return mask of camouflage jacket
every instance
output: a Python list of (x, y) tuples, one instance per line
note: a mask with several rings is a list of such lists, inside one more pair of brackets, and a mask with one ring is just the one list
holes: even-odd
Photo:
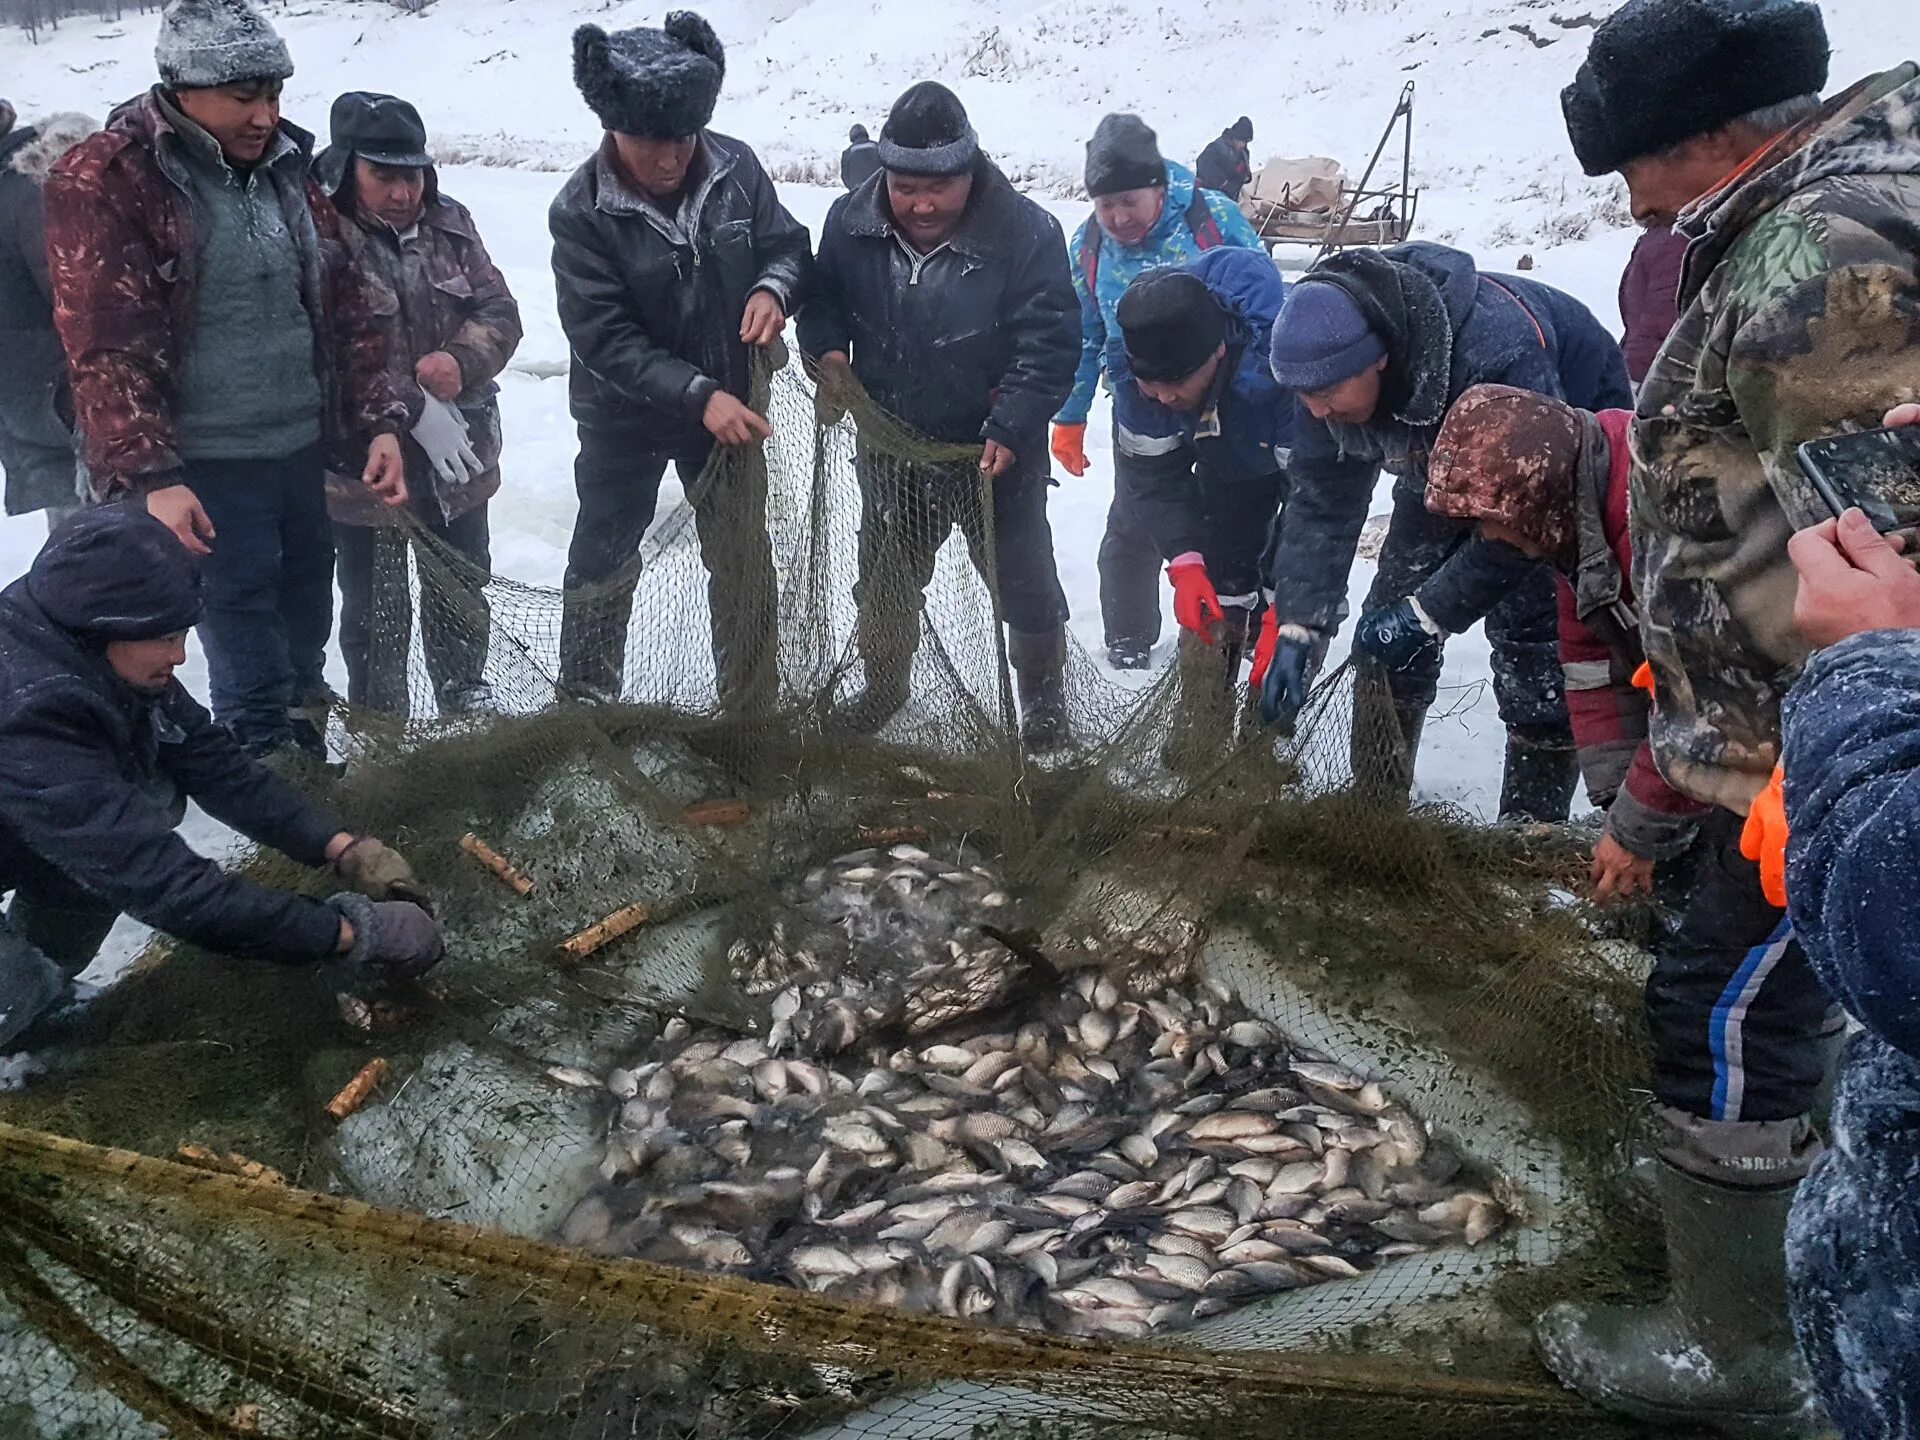
[(1643, 637), (1657, 687), (1650, 739), (1665, 778), (1696, 799), (1744, 813), (1780, 755), (1780, 703), (1808, 653), (1792, 622), (1796, 579), (1785, 549), (1791, 532), (1829, 517), (1797, 467), (1795, 448), (1811, 438), (1875, 425), (1893, 403), (1920, 397), (1920, 69), (1909, 63), (1862, 82), (1829, 102), (1819, 117), (1786, 135), (1680, 218), (1691, 243), (1681, 286), (1681, 317), (1640, 390), (1633, 431), (1632, 540)]
[[(83, 459), (99, 498), (174, 483), (183, 464), (173, 444), (172, 390), (184, 347), (191, 343), (197, 244), (194, 212), (178, 148), (182, 143), (154, 91), (119, 108), (103, 129), (57, 162), (45, 187), (46, 238), (56, 322), (67, 355), (78, 425), (84, 436)], [(326, 441), (343, 465), (378, 433), (399, 433), (407, 412), (387, 367), (384, 343), (348, 262), (339, 216), (317, 184), (307, 181), (302, 198), (286, 201), (289, 231), (301, 242), (302, 292), (313, 326)], [(308, 150), (312, 137), (283, 121), (287, 136)]]
[[(462, 486), (449, 486), (434, 475), (424, 453), (409, 439), (402, 444), (414, 510), (431, 523), (454, 519), (490, 499), (499, 490), (502, 437), (496, 379), (519, 346), (523, 331), (518, 307), (502, 274), (491, 259), (465, 206), (438, 193), (437, 182), (430, 187), (422, 220), (404, 240), (378, 221), (344, 218), (345, 241), (375, 321), (383, 335), (397, 388), (416, 400), (421, 392), (412, 372), (419, 357), (444, 350), (458, 362), (465, 385), (456, 402), (470, 428), (470, 443), (485, 470)], [(328, 478), (328, 507), (335, 521), (364, 525), (379, 523), (389, 513), (366, 495), (356, 466)]]

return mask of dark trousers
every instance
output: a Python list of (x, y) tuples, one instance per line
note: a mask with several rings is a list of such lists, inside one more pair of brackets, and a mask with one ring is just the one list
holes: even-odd
[(579, 507), (563, 584), (569, 593), (563, 606), (559, 678), (562, 691), (587, 698), (616, 699), (622, 693), (627, 636), (638, 573), (631, 569), (656, 512), (659, 487), (670, 459), (687, 491), (705, 568), (718, 696), (722, 707), (742, 709), (769, 704), (777, 698), (775, 631), (777, 589), (767, 528), (765, 463), (758, 453), (736, 453), (710, 486), (699, 482), (711, 449), (673, 457), (645, 448), (645, 435), (582, 427), (575, 471)]
[(1740, 855), (1741, 816), (1715, 808), (1702, 823), (1696, 845), (1697, 865), (1684, 912), (1674, 936), (1660, 947), (1644, 998), (1653, 1043), (1655, 1094), (1661, 1103), (1713, 1121), (1769, 1121), (1790, 1119), (1809, 1113), (1825, 1067), (1818, 1041), (1827, 1028), (1828, 1004), (1781, 910), (1768, 903), (1762, 891), (1757, 866)]
[[(1509, 759), (1518, 751), (1542, 751), (1555, 755), (1569, 785), (1573, 770), (1573, 744), (1558, 650), (1557, 599), (1552, 571), (1543, 563), (1535, 567), (1487, 613), (1483, 623), (1491, 649), (1492, 683), (1499, 715), (1509, 733)], [(1442, 661), (1437, 656), (1431, 664), (1392, 672), (1372, 662), (1357, 661), (1352, 763), (1357, 784), (1369, 792), (1404, 800), (1412, 781), (1412, 764), (1425, 718), (1437, 694)], [(1418, 497), (1396, 493), (1389, 529), (1365, 607), (1367, 613), (1386, 608), (1415, 593), (1473, 533), (1472, 525), (1428, 512)]]
[(211, 555), (201, 563), (206, 603), (199, 630), (207, 661), (213, 715), (250, 751), (261, 754), (291, 742), (288, 710), (298, 697), (322, 688), (325, 650), (332, 626), (334, 542), (326, 507), (321, 449), (316, 446), (277, 460), (190, 461), (184, 477), (204, 508), (216, 532)]
[[(412, 624), (411, 590), (407, 582), (407, 543), (404, 531), (393, 527), (335, 525), (336, 577), (340, 592), (339, 640), (348, 675), (349, 703), (405, 716), (411, 710), (407, 670)], [(491, 613), (482, 584), (491, 576), (490, 537), (487, 506), (482, 504), (446, 523), (424, 523), (424, 528), (468, 563), (470, 568), (423, 578), (421, 626), (423, 654), (436, 697), (442, 700), (483, 683)]]
[(1224, 604), (1238, 604), (1252, 611), (1262, 607), (1252, 598), (1260, 593), (1263, 552), (1275, 517), (1286, 497), (1289, 478), (1284, 470), (1253, 478), (1225, 479), (1203, 462), (1194, 468), (1205, 516), (1206, 543), (1202, 551), (1208, 574)]
[(66, 993), (70, 981), (90, 964), (118, 916), (118, 910), (49, 868), (33, 877), (17, 880), (9, 909), (0, 918), (0, 1054), (7, 1053), (8, 1044)]
[(1048, 483), (1046, 471), (1012, 471), (993, 486), (992, 573), (988, 571), (989, 542), (977, 472), (970, 466), (914, 466), (899, 462), (869, 463), (863, 459), (858, 466), (862, 503), (855, 596), (858, 609), (857, 641), (870, 690), (897, 693), (903, 701), (919, 636), (924, 592), (934, 573), (938, 552), (957, 524), (965, 535), (973, 565), (998, 595), (1001, 618), (1012, 630), (1034, 635), (1051, 632), (1064, 623), (1069, 612), (1056, 567), (1051, 530), (1046, 511)]
[(1162, 628), (1161, 567), (1165, 559), (1143, 520), (1140, 502), (1122, 475), (1116, 473), (1114, 494), (1097, 557), (1105, 643), (1110, 647), (1147, 649), (1157, 642)]

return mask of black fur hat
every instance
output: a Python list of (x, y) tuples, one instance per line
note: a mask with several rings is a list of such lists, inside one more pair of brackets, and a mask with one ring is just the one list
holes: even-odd
[(1570, 139), (1585, 173), (1596, 176), (1716, 129), (1754, 110), (1822, 90), (1828, 78), (1829, 45), (1820, 8), (1807, 0), (1630, 0), (1596, 30), (1587, 57), (1561, 99)]
[(724, 48), (712, 28), (701, 16), (689, 11), (670, 12), (662, 29), (635, 28), (610, 34), (596, 25), (581, 25), (573, 35), (575, 83), (606, 130), (653, 139), (671, 139), (694, 135), (706, 127), (715, 108), (725, 70)]

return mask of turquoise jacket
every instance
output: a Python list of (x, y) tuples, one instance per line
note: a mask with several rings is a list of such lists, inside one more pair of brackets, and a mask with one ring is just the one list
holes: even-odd
[[(1070, 249), (1074, 270), (1074, 285), (1081, 307), (1081, 353), (1072, 393), (1055, 418), (1060, 425), (1086, 422), (1102, 372), (1109, 331), (1118, 331), (1113, 312), (1131, 280), (1145, 270), (1163, 266), (1183, 266), (1197, 258), (1204, 248), (1193, 232), (1188, 216), (1195, 202), (1195, 177), (1189, 169), (1174, 162), (1166, 162), (1167, 194), (1160, 217), (1141, 245), (1123, 247), (1104, 234), (1091, 215), (1075, 233)], [(1200, 196), (1216, 226), (1223, 246), (1262, 249), (1256, 232), (1232, 200), (1217, 191), (1201, 191)], [(1090, 235), (1100, 242), (1092, 292), (1087, 284), (1087, 246)]]

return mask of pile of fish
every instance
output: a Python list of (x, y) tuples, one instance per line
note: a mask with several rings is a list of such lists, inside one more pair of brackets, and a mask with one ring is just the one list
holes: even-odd
[[(1218, 986), (1193, 977), (1191, 930), (1152, 936), (1105, 935), (1064, 974), (1027, 942), (978, 929), (977, 911), (1007, 908), (991, 873), (945, 867), (922, 852), (847, 857), (805, 881), (809, 899), (845, 908), (851, 948), (890, 931), (925, 937), (928, 954), (885, 996), (865, 987), (874, 975), (777, 942), (736, 954), (746, 984), (779, 981), (767, 1035), (745, 1038), (673, 1020), (628, 1063), (603, 1076), (559, 1066), (549, 1076), (603, 1093), (608, 1123), (599, 1179), (561, 1223), (560, 1239), (593, 1251), (727, 1272), (860, 1301), (1090, 1336), (1135, 1338), (1184, 1325), (1274, 1292), (1355, 1276), (1394, 1257), (1487, 1240), (1507, 1221), (1503, 1205), (1464, 1176), (1461, 1159), (1372, 1081), (1290, 1043)], [(847, 884), (887, 889), (905, 902), (934, 883), (952, 949), (932, 950), (938, 926), (910, 904), (899, 921), (875, 920), (845, 902)], [(953, 1001), (964, 974), (973, 1009)], [(930, 989), (948, 997), (935, 1006), (916, 999)]]

